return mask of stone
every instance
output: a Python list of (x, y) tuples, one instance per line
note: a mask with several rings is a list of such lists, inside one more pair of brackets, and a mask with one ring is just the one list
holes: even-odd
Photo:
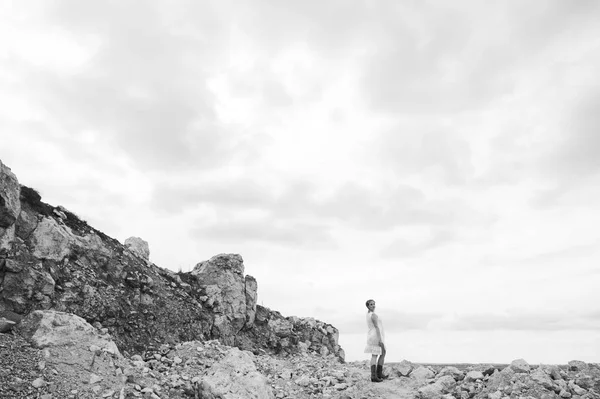
[(145, 260), (149, 260), (149, 254), (150, 254), (148, 242), (138, 237), (128, 237), (124, 243), (125, 247), (135, 254), (139, 256)]
[(10, 168), (6, 166), (0, 161), (0, 228), (6, 229), (12, 226), (15, 222), (21, 210), (20, 193), (20, 186), (16, 177), (12, 172)]
[(393, 366), (393, 368), (397, 373), (400, 376), (409, 376), (409, 375), (415, 367), (414, 364), (406, 360), (402, 360), (399, 364)]
[(550, 375), (547, 373), (541, 368), (537, 368), (537, 369), (531, 372), (530, 374), (530, 378), (537, 383), (546, 389), (551, 390), (553, 390), (555, 385)]
[[(31, 267), (24, 267), (17, 273), (6, 273), (2, 285), (1, 299), (5, 304), (5, 308), (20, 313), (24, 313), (32, 299), (37, 301), (41, 299), (43, 301), (46, 296), (48, 299), (53, 296), (55, 288), (55, 281), (48, 272)], [(33, 294), (38, 294), (36, 298)]]
[(560, 391), (559, 396), (562, 398), (571, 398), (571, 393), (564, 389)]
[(109, 337), (101, 336), (96, 329), (80, 317), (72, 314), (50, 310), (38, 310), (32, 312), (22, 320), (17, 327), (20, 333), (32, 343), (36, 347), (41, 348), (55, 346), (72, 346), (80, 348), (87, 352), (90, 346), (94, 345), (111, 354), (121, 356), (116, 344)]
[(453, 380), (459, 381), (463, 379), (464, 377), (464, 372), (453, 366), (446, 366), (440, 370), (436, 376), (436, 378), (439, 378), (443, 376), (447, 376), (447, 375), (451, 376), (455, 379)]
[(33, 249), (32, 254), (39, 259), (46, 259), (60, 261), (70, 255), (72, 246), (76, 243), (76, 239), (71, 231), (67, 226), (59, 224), (52, 218), (48, 217), (44, 217), (38, 224), (36, 228), (31, 235), (31, 244)]
[(202, 387), (204, 391), (213, 395), (222, 397), (224, 399), (244, 398), (253, 399), (269, 399), (273, 397), (272, 390), (265, 377), (259, 373), (249, 352), (241, 351), (237, 348), (233, 348), (227, 352), (223, 359), (214, 363), (202, 380)]
[(484, 376), (482, 372), (477, 370), (472, 370), (468, 372), (467, 372), (464, 379), (466, 383), (467, 382), (473, 382), (479, 380), (483, 380), (484, 378)]
[(11, 245), (15, 238), (15, 233), (16, 229), (15, 222), (21, 210), (20, 193), (20, 186), (16, 177), (9, 168), (0, 161), (0, 250), (6, 250), (10, 249)]
[(245, 286), (246, 308), (246, 327), (250, 327), (254, 324), (256, 312), (257, 300), (257, 282), (255, 278), (246, 274), (245, 279)]
[(569, 370), (572, 371), (585, 371), (589, 369), (589, 367), (585, 362), (577, 360), (572, 360), (568, 362)]
[(44, 378), (38, 377), (40, 378), (36, 378), (32, 383), (32, 386), (37, 389), (37, 388), (41, 388), (45, 386), (46, 384), (46, 382), (42, 379)]
[(230, 321), (233, 334), (236, 334), (246, 323), (247, 316), (246, 297), (243, 260), (241, 256), (237, 254), (221, 254), (213, 257), (209, 260), (198, 263), (190, 273), (199, 279), (205, 287), (213, 286), (219, 288), (208, 293), (209, 299), (218, 302), (220, 311), (227, 316)]
[(4, 333), (8, 332), (14, 327), (16, 323), (3, 317), (0, 317), (0, 333)]
[(517, 373), (527, 373), (529, 372), (531, 368), (529, 364), (523, 359), (516, 359), (511, 362), (510, 367), (513, 370)]
[(441, 377), (432, 384), (426, 385), (418, 389), (419, 394), (422, 399), (437, 399), (441, 398), (444, 393), (448, 393), (453, 390), (456, 385), (455, 379), (451, 376), (447, 375)]
[(435, 375), (433, 371), (428, 368), (423, 366), (419, 366), (410, 373), (410, 377), (417, 380), (424, 380), (433, 378)]

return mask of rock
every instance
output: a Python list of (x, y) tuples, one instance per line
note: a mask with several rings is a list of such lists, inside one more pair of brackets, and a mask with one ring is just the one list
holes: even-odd
[(483, 380), (484, 378), (484, 376), (482, 372), (477, 370), (474, 370), (467, 372), (464, 379), (466, 383), (467, 382), (473, 382), (479, 380)]
[(12, 321), (8, 320), (4, 318), (0, 318), (0, 333), (5, 333), (9, 331), (13, 328), (16, 323)]
[(207, 376), (202, 379), (202, 385), (203, 391), (224, 399), (245, 398), (266, 399), (274, 397), (272, 391), (265, 377), (258, 372), (250, 354), (245, 351), (241, 351), (236, 348), (232, 348), (223, 359), (215, 363), (208, 371)]
[(205, 288), (210, 286), (217, 287), (219, 290), (213, 290), (210, 294), (207, 292), (209, 298), (218, 303), (218, 307), (221, 312), (228, 317), (234, 336), (245, 325), (247, 317), (246, 297), (244, 275), (244, 267), (242, 257), (237, 254), (221, 254), (211, 258), (210, 260), (201, 262), (197, 264), (191, 273), (197, 277)]
[(575, 384), (587, 390), (591, 388), (593, 388), (595, 382), (593, 377), (589, 375), (580, 375), (582, 376), (578, 376), (575, 380)]
[(555, 385), (552, 379), (542, 368), (539, 368), (530, 373), (530, 378), (537, 383), (546, 389), (551, 390), (553, 390)]
[(246, 274), (245, 279), (245, 286), (246, 308), (246, 327), (249, 327), (253, 325), (255, 320), (257, 300), (257, 282), (255, 278)]
[(393, 370), (400, 376), (409, 376), (409, 375), (415, 367), (414, 364), (406, 360), (402, 360), (399, 364), (393, 366)]
[(448, 375), (454, 378), (454, 380), (459, 381), (463, 379), (464, 377), (464, 373), (460, 370), (457, 368), (453, 366), (446, 366), (440, 370), (436, 376), (436, 378), (439, 378), (444, 376), (448, 376)]
[(31, 210), (27, 207), (23, 206), (20, 213), (16, 223), (15, 235), (24, 240), (27, 240), (35, 229), (36, 229), (38, 224), (38, 220), (36, 214)]
[(43, 378), (39, 377), (40, 378), (36, 378), (32, 383), (32, 386), (37, 389), (37, 388), (41, 388), (45, 386), (46, 384), (46, 383)]
[(488, 394), (488, 399), (501, 399), (503, 397), (503, 393), (500, 391), (495, 391), (495, 392)]
[(76, 240), (69, 228), (56, 222), (53, 218), (48, 217), (44, 217), (38, 224), (31, 236), (31, 245), (33, 249), (32, 253), (36, 258), (61, 261), (71, 253), (71, 247), (75, 244)]
[(573, 384), (571, 388), (575, 394), (580, 395), (584, 395), (589, 392), (585, 389), (581, 387), (576, 384)]
[(15, 222), (21, 210), (20, 193), (20, 186), (16, 177), (9, 168), (0, 161), (0, 249), (9, 249), (10, 245), (9, 243), (15, 239)]
[(562, 380), (562, 376), (558, 367), (556, 366), (545, 365), (541, 365), (538, 369), (543, 371), (547, 374), (554, 380)]
[(24, 313), (32, 299), (37, 302), (45, 302), (49, 305), (51, 296), (52, 298), (55, 288), (55, 282), (49, 273), (41, 269), (21, 265), (16, 267), (17, 262), (13, 262), (12, 270), (21, 270), (17, 273), (7, 272), (4, 276), (1, 288), (0, 299), (6, 309), (21, 313)]
[(422, 399), (436, 399), (441, 398), (444, 393), (448, 393), (454, 389), (456, 385), (455, 379), (451, 376), (447, 375), (438, 379), (432, 384), (427, 385), (418, 389), (418, 391)]
[(269, 320), (268, 325), (271, 330), (279, 337), (288, 337), (292, 334), (292, 330), (294, 326), (293, 323), (286, 319), (278, 318)]
[(426, 367), (422, 366), (419, 366), (411, 372), (410, 377), (417, 380), (425, 380), (433, 378), (435, 376), (434, 372), (430, 369)]
[(523, 359), (516, 359), (511, 362), (510, 368), (511, 368), (517, 373), (528, 373), (530, 370), (530, 365)]
[(20, 198), (20, 186), (16, 177), (9, 168), (0, 161), (0, 228), (6, 229), (12, 226), (15, 222), (20, 212), (21, 207)]
[(111, 354), (120, 356), (120, 352), (114, 342), (108, 337), (100, 335), (94, 327), (78, 316), (66, 313), (49, 310), (38, 310), (31, 313), (22, 320), (17, 327), (20, 333), (32, 343), (36, 347), (41, 348), (52, 346), (65, 346), (65, 345), (77, 347), (87, 351), (90, 346), (94, 345)]
[(562, 398), (571, 398), (572, 395), (566, 390), (564, 389), (560, 391), (559, 396)]
[(572, 371), (585, 371), (589, 369), (589, 367), (585, 362), (576, 360), (573, 360), (568, 362), (569, 370)]
[(143, 259), (147, 261), (149, 260), (149, 255), (150, 253), (148, 243), (144, 240), (138, 237), (130, 237), (125, 240), (124, 244), (127, 249), (139, 256)]

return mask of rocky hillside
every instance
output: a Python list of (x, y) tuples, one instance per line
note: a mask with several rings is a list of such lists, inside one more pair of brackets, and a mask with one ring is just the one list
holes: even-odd
[(0, 332), (9, 330), (13, 325), (35, 310), (54, 310), (78, 315), (96, 328), (111, 335), (119, 350), (129, 355), (137, 354), (143, 356), (159, 352), (161, 345), (175, 345), (180, 342), (217, 340), (222, 344), (250, 351), (255, 354), (290, 354), (312, 352), (324, 356), (331, 355), (343, 361), (344, 353), (338, 344), (338, 330), (329, 324), (310, 318), (284, 317), (279, 312), (257, 305), (257, 281), (251, 276), (245, 275), (242, 257), (236, 254), (222, 254), (197, 264), (190, 273), (175, 273), (150, 262), (147, 243), (138, 238), (130, 238), (123, 244), (95, 229), (63, 207), (46, 204), (34, 189), (20, 185), (15, 175), (0, 160)]

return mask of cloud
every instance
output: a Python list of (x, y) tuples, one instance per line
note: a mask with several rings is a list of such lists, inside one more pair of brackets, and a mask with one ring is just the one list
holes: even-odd
[(566, 117), (562, 127), (564, 133), (562, 142), (558, 145), (555, 151), (546, 161), (548, 172), (570, 180), (598, 174), (600, 170), (600, 135), (600, 112), (600, 86), (589, 91), (576, 100), (571, 106), (571, 110)]
[(442, 183), (448, 185), (463, 185), (470, 180), (474, 172), (471, 157), (471, 150), (467, 141), (461, 137), (460, 133), (452, 128), (417, 118), (417, 122), (407, 123), (399, 122), (393, 127), (381, 133), (373, 143), (373, 161), (385, 170), (393, 171), (396, 176), (403, 176), (420, 175), (427, 181), (431, 183)]
[(476, 314), (460, 315), (446, 325), (445, 328), (459, 330), (546, 330), (550, 331), (565, 330), (597, 330), (600, 326), (600, 312), (577, 312), (543, 311), (515, 310), (500, 314)]
[(519, 69), (556, 42), (557, 38), (583, 22), (593, 21), (591, 10), (599, 8), (591, 2), (574, 6), (555, 1), (551, 2), (537, 2), (485, 5), (470, 1), (467, 7), (458, 8), (446, 5), (419, 3), (415, 6), (386, 7), (387, 16), (380, 18), (380, 36), (375, 36), (376, 45), (366, 61), (362, 86), (368, 103), (373, 109), (391, 113), (418, 114), (440, 114), (482, 109), (497, 99), (512, 92), (518, 80)]
[(283, 221), (274, 220), (267, 217), (242, 220), (236, 217), (228, 220), (221, 217), (218, 222), (203, 225), (192, 230), (190, 234), (196, 238), (204, 240), (214, 240), (231, 243), (237, 245), (254, 242), (260, 242), (316, 250), (331, 250), (337, 248), (337, 244), (326, 225), (308, 222), (287, 220)]
[(86, 131), (99, 132), (105, 142), (111, 142), (116, 156), (126, 156), (141, 167), (151, 170), (161, 170), (182, 167), (215, 165), (218, 161), (227, 159), (230, 150), (228, 132), (216, 118), (214, 110), (214, 95), (206, 85), (211, 69), (222, 50), (219, 45), (224, 27), (212, 22), (210, 8), (199, 10), (191, 17), (182, 17), (186, 10), (171, 8), (166, 12), (155, 3), (149, 2), (142, 7), (133, 2), (105, 3), (101, 5), (77, 4), (59, 2), (48, 5), (43, 21), (35, 33), (40, 36), (57, 31), (82, 45), (95, 48), (86, 61), (73, 71), (43, 69), (21, 57), (18, 67), (24, 83), (22, 87), (36, 106), (44, 110), (46, 116), (60, 130), (47, 128), (37, 134), (47, 139), (53, 135), (63, 138), (65, 146), (72, 148)]
[(358, 183), (345, 183), (333, 190), (325, 190), (316, 184), (302, 179), (286, 181), (276, 181), (268, 185), (257, 181), (252, 178), (244, 179), (234, 178), (192, 185), (173, 182), (164, 186), (156, 186), (153, 202), (158, 209), (176, 214), (195, 207), (206, 205), (214, 209), (227, 209), (231, 211), (239, 211), (249, 209), (271, 216), (274, 220), (294, 220), (299, 219), (374, 231), (384, 231), (399, 227), (425, 225), (429, 226), (476, 225), (490, 222), (486, 217), (463, 201), (458, 199), (427, 199), (421, 190), (408, 185), (398, 184), (392, 187), (382, 187), (370, 188)]
[(456, 241), (458, 238), (455, 232), (446, 230), (441, 230), (432, 234), (430, 237), (423, 241), (416, 243), (410, 241), (406, 239), (398, 239), (387, 246), (381, 251), (381, 256), (385, 258), (402, 258), (411, 257), (424, 254), (425, 252)]

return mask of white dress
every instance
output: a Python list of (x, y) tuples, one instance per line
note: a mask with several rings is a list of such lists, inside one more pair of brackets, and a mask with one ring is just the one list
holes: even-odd
[[(375, 326), (372, 319), (373, 312), (368, 312), (366, 316), (366, 320), (368, 329), (367, 338), (367, 344), (365, 348), (364, 353), (368, 353), (376, 355), (382, 355), (382, 350), (379, 344), (379, 340)], [(381, 339), (383, 343), (385, 338), (382, 322), (381, 318), (377, 317), (377, 326), (381, 334)]]

